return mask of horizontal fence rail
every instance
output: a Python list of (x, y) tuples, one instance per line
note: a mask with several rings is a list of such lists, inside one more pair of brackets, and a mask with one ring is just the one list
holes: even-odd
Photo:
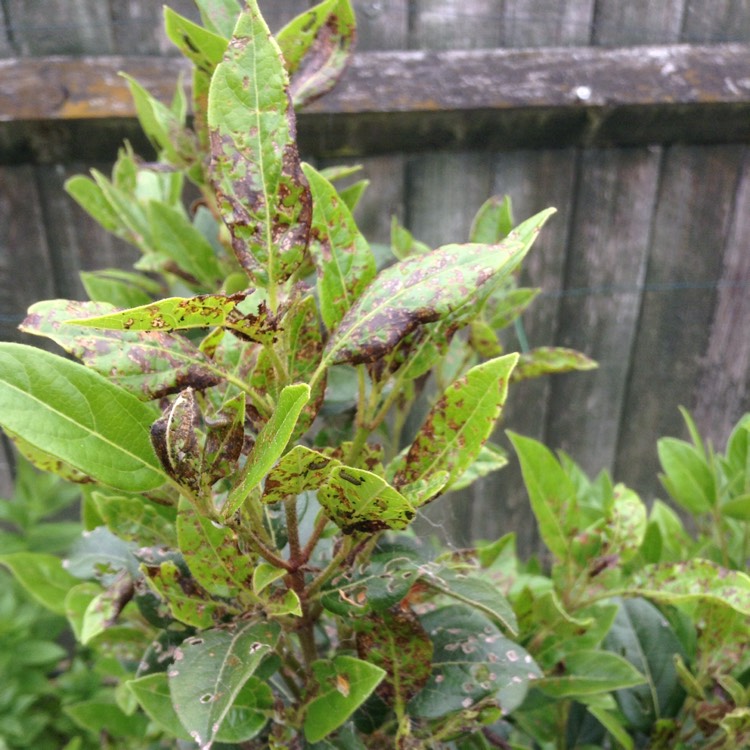
[[(750, 44), (672, 45), (619, 48), (571, 48), (369, 52), (357, 54), (341, 82), (331, 93), (308, 106), (303, 113), (302, 145), (322, 154), (385, 153), (397, 140), (400, 151), (475, 146), (484, 148), (553, 145), (630, 145), (678, 142), (710, 143), (747, 141), (750, 136)], [(40, 122), (132, 119), (136, 115), (126, 83), (119, 71), (133, 76), (161, 100), (169, 101), (180, 72), (188, 72), (188, 63), (173, 58), (117, 56), (57, 57), (0, 59), (0, 123), (33, 125)]]

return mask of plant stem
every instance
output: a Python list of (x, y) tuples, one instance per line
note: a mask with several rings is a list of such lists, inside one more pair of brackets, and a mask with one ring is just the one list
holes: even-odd
[(328, 523), (328, 517), (324, 514), (321, 513), (305, 546), (300, 553), (300, 557), (302, 564), (306, 564), (310, 559), (315, 547), (326, 527)]
[(339, 569), (350, 553), (352, 544), (350, 537), (347, 537), (339, 550), (326, 567), (310, 584), (307, 588), (307, 594), (308, 598), (312, 598)]

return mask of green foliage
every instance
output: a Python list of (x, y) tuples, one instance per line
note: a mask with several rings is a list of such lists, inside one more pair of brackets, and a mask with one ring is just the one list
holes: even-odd
[[(648, 511), (636, 493), (602, 475), (591, 482), (571, 461), (524, 437), (511, 435), (552, 568), (516, 558), (512, 536), (458, 553), (434, 549), (415, 537), (411, 525), (424, 505), (503, 466), (508, 458), (490, 441), (514, 381), (595, 365), (580, 353), (551, 348), (505, 354), (498, 329), (516, 323), (537, 292), (516, 287), (515, 274), (553, 209), (514, 225), (509, 199), (491, 198), (479, 210), (467, 242), (431, 249), (394, 221), (391, 248), (370, 247), (352, 214), (366, 180), (338, 189), (354, 168), (317, 169), (301, 162), (297, 149), (295, 107), (326, 92), (342, 74), (354, 40), (354, 17), (349, 0), (323, 0), (272, 37), (254, 1), (198, 0), (203, 28), (167, 9), (166, 33), (194, 65), (191, 124), (181, 86), (168, 107), (130, 78), (138, 115), (158, 159), (149, 164), (124, 147), (109, 179), (98, 172), (68, 182), (69, 194), (103, 226), (142, 251), (134, 270), (86, 274), (87, 302), (51, 301), (34, 304), (21, 328), (57, 343), (78, 362), (26, 346), (0, 343), (0, 426), (35, 466), (82, 486), (84, 534), (68, 550), (73, 528), (56, 526), (32, 542), (5, 546), (1, 562), (34, 599), (68, 624), (93, 661), (93, 683), (62, 714), (85, 743), (95, 734), (114, 747), (196, 746), (377, 748), (602, 747), (731, 747), (747, 734), (749, 580), (745, 574), (750, 476), (748, 422), (738, 426), (723, 457), (704, 447), (691, 424), (694, 445), (666, 439), (659, 447), (665, 486), (681, 508), (697, 515), (702, 534), (694, 538), (663, 502)], [(61, 657), (58, 648), (33, 638), (21, 653), (33, 667)], [(4, 520), (22, 526), (43, 506), (28, 492)], [(201, 196), (190, 211), (181, 203), (187, 181)], [(421, 427), (407, 440), (405, 425), (422, 415)]]

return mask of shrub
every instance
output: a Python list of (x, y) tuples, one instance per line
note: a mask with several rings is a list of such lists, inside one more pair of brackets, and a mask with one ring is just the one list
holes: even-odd
[[(553, 348), (505, 355), (497, 330), (515, 321), (536, 292), (515, 286), (515, 272), (552, 210), (545, 211), (513, 228), (509, 200), (492, 199), (479, 209), (468, 242), (429, 249), (394, 221), (390, 251), (377, 257), (352, 218), (364, 181), (337, 188), (356, 168), (317, 169), (299, 160), (293, 109), (326, 92), (343, 70), (355, 33), (349, 0), (325, 0), (271, 37), (254, 1), (199, 0), (203, 27), (165, 10), (167, 33), (193, 63), (193, 125), (187, 126), (187, 101), (181, 87), (168, 107), (129, 79), (140, 120), (158, 156), (149, 163), (123, 147), (110, 179), (97, 172), (70, 180), (67, 191), (103, 226), (143, 251), (133, 272), (107, 271), (83, 275), (89, 302), (54, 300), (33, 305), (21, 329), (51, 339), (80, 362), (17, 344), (0, 344), (0, 423), (22, 453), (37, 466), (82, 485), (84, 534), (63, 562), (47, 554), (8, 553), (0, 559), (48, 608), (66, 615), (78, 640), (108, 666), (109, 693), (66, 709), (81, 727), (105, 732), (111, 747), (144, 747), (169, 742), (256, 747), (400, 748), (575, 747), (602, 741), (632, 747), (637, 734), (711, 738), (706, 721), (723, 737), (744, 731), (743, 681), (730, 670), (721, 686), (735, 701), (720, 717), (708, 696), (718, 678), (698, 665), (694, 626), (711, 606), (739, 632), (747, 603), (746, 577), (708, 561), (683, 561), (664, 525), (679, 522), (663, 508), (649, 518), (636, 494), (601, 477), (590, 483), (572, 463), (521, 437), (514, 438), (540, 528), (553, 560), (551, 574), (515, 558), (512, 535), (466, 550), (443, 549), (415, 535), (411, 524), (424, 506), (506, 464), (504, 452), (490, 441), (512, 381), (545, 373), (593, 366), (582, 354)], [(677, 721), (687, 685), (703, 693), (707, 709)], [(657, 680), (641, 645), (669, 655)], [(182, 201), (190, 190), (198, 196), (188, 211)], [(657, 610), (687, 604), (697, 610)]]

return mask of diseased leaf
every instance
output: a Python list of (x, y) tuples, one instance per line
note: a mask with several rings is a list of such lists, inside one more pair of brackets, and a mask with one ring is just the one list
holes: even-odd
[(173, 479), (197, 494), (201, 492), (202, 458), (195, 428), (200, 415), (193, 390), (189, 388), (184, 390), (166, 406), (161, 417), (151, 425), (151, 440), (157, 455), (165, 470)]
[(504, 637), (493, 623), (479, 612), (457, 604), (426, 613), (421, 619), (422, 625), (434, 643), (433, 671), (426, 685), (408, 704), (409, 715), (424, 718), (437, 718), (470, 708), (482, 699), (492, 696), (499, 704), (504, 714), (508, 714), (522, 703), (531, 683), (541, 676), (541, 672), (530, 655), (520, 646)]
[(312, 666), (318, 692), (308, 705), (303, 725), (304, 734), (308, 742), (317, 742), (323, 739), (345, 722), (351, 715), (372, 693), (385, 676), (385, 671), (379, 667), (347, 655), (338, 655), (331, 661), (316, 661)]
[(406, 498), (381, 477), (372, 472), (347, 466), (336, 466), (330, 469), (326, 484), (319, 490), (318, 497), (321, 504), (331, 518), (345, 534), (360, 532), (370, 533), (385, 529), (405, 529), (415, 517), (415, 509)]
[(269, 345), (275, 341), (277, 324), (275, 318), (269, 314), (264, 305), (260, 305), (257, 315), (242, 313), (236, 306), (248, 296), (243, 292), (230, 295), (207, 294), (189, 298), (171, 297), (146, 305), (99, 316), (66, 320), (67, 324), (123, 331), (161, 331), (184, 330), (195, 328), (225, 327), (250, 340)]
[(177, 524), (179, 547), (192, 574), (201, 586), (214, 595), (225, 598), (236, 597), (242, 590), (251, 588), (256, 561), (252, 555), (243, 554), (240, 550), (236, 533), (228, 527), (221, 526), (210, 520), (197, 514), (190, 503), (183, 498), (180, 502)]
[(164, 561), (159, 566), (143, 565), (142, 569), (154, 591), (166, 601), (174, 618), (185, 624), (201, 629), (209, 628), (221, 622), (232, 610), (220, 601), (215, 600), (200, 586), (194, 578), (171, 561)]
[(225, 403), (215, 418), (206, 421), (206, 437), (203, 456), (203, 462), (204, 482), (208, 485), (235, 472), (244, 445), (245, 394), (241, 393)]
[(234, 29), (234, 36), (221, 63), (217, 67), (209, 85), (208, 122), (211, 146), (210, 177), (217, 194), (219, 208), (232, 237), (232, 246), (239, 262), (250, 277), (271, 288), (287, 279), (303, 262), (309, 234), (312, 212), (310, 192), (301, 169), (295, 138), (295, 117), (288, 93), (288, 78), (278, 46), (271, 36), (254, 0), (249, 0)]
[(543, 224), (554, 211), (549, 209), (528, 220), (499, 245), (448, 245), (425, 255), (408, 258), (381, 272), (347, 313), (326, 345), (325, 358), (334, 364), (349, 362), (354, 364), (374, 362), (390, 351), (408, 334), (423, 325), (456, 315), (465, 307), (487, 298), (495, 288), (520, 262), (530, 247)]
[(334, 86), (344, 71), (350, 58), (355, 38), (355, 18), (353, 9), (349, 0), (325, 0), (291, 21), (277, 33), (276, 38), (291, 76), (290, 91), (295, 107), (301, 107), (324, 94)]
[(622, 484), (618, 484), (614, 489), (614, 503), (612, 507), (611, 517), (607, 525), (608, 554), (618, 555), (621, 562), (627, 562), (637, 554), (643, 542), (647, 525), (647, 508), (636, 493)]
[(630, 588), (631, 592), (661, 603), (674, 605), (691, 604), (698, 601), (713, 602), (728, 606), (746, 616), (750, 616), (750, 576), (740, 571), (729, 570), (711, 561), (699, 559), (694, 559), (674, 564), (663, 564), (646, 566), (635, 578)]
[(521, 355), (512, 376), (512, 381), (516, 382), (548, 374), (575, 371), (583, 371), (597, 368), (599, 364), (577, 351), (560, 347), (540, 347)]
[[(221, 61), (228, 45), (228, 38), (231, 34), (224, 36), (202, 27), (177, 13), (170, 8), (165, 6), (164, 11), (165, 31), (168, 37), (193, 64), (202, 72), (210, 75)], [(229, 20), (233, 25), (236, 16)], [(239, 5), (236, 12), (239, 14)]]
[(428, 478), (436, 472), (446, 470), (449, 474), (448, 487), (452, 480), (459, 478), (477, 459), (483, 445), (490, 435), (505, 403), (509, 378), (519, 355), (511, 354), (475, 366), (448, 388), (429, 413), (402, 462), (398, 463), (399, 468), (394, 481), (396, 486), (400, 487), (423, 478)]
[(90, 484), (93, 480), (89, 475), (80, 471), (54, 455), (46, 452), (40, 448), (31, 444), (6, 428), (5, 432), (11, 440), (19, 454), (31, 463), (37, 469), (54, 474), (71, 482), (82, 484)]
[(283, 453), (295, 428), (300, 413), (310, 398), (310, 387), (306, 384), (295, 384), (285, 387), (280, 396), (273, 414), (257, 437), (254, 447), (248, 457), (244, 472), (238, 483), (229, 495), (222, 511), (224, 518), (228, 517), (242, 505), (251, 490), (259, 484), (262, 479), (270, 470)]
[(184, 641), (176, 653), (173, 665), (168, 669), (169, 684), (173, 705), (181, 722), (201, 750), (210, 749), (241, 690), (258, 668), (263, 660), (275, 647), (280, 635), (280, 629), (277, 623), (244, 621), (228, 629), (206, 631)]
[(328, 330), (333, 330), (374, 277), (376, 272), (375, 261), (368, 244), (357, 228), (350, 211), (329, 181), (308, 164), (303, 164), (302, 168), (308, 180), (313, 199), (313, 213), (310, 251), (316, 264), (321, 315)]
[(217, 384), (222, 380), (221, 374), (209, 359), (185, 337), (164, 332), (93, 330), (87, 327), (68, 324), (71, 319), (110, 314), (115, 309), (107, 303), (89, 303), (64, 300), (50, 300), (31, 305), (27, 316), (19, 327), (24, 332), (49, 338), (89, 367), (143, 400), (155, 399), (180, 391), (188, 385), (201, 390)]
[(281, 458), (279, 462), (272, 468), (267, 477), (264, 484), (263, 502), (269, 504), (279, 502), (290, 496), (296, 496), (307, 490), (317, 489), (323, 485), (332, 467), (340, 465), (339, 461), (330, 458), (318, 452), (301, 445), (297, 445)]
[(404, 705), (423, 687), (429, 678), (432, 668), (433, 644), (422, 625), (413, 613), (401, 610), (394, 612), (387, 611), (358, 619), (355, 626), (357, 650), (358, 655), (372, 664), (385, 670), (386, 676), (377, 689), (378, 695), (390, 706), (395, 702)]
[(23, 440), (48, 454), (56, 456), (70, 466), (102, 483), (125, 491), (144, 492), (162, 485), (166, 479), (148, 440), (148, 432), (153, 416), (152, 410), (135, 397), (109, 382), (106, 378), (79, 365), (41, 350), (18, 344), (2, 342), (0, 346), (0, 425)]
[(174, 523), (177, 516), (173, 508), (157, 505), (139, 495), (108, 495), (101, 492), (93, 492), (90, 498), (110, 532), (127, 541), (137, 542), (142, 546), (152, 546), (159, 545), (174, 547), (177, 541)]

